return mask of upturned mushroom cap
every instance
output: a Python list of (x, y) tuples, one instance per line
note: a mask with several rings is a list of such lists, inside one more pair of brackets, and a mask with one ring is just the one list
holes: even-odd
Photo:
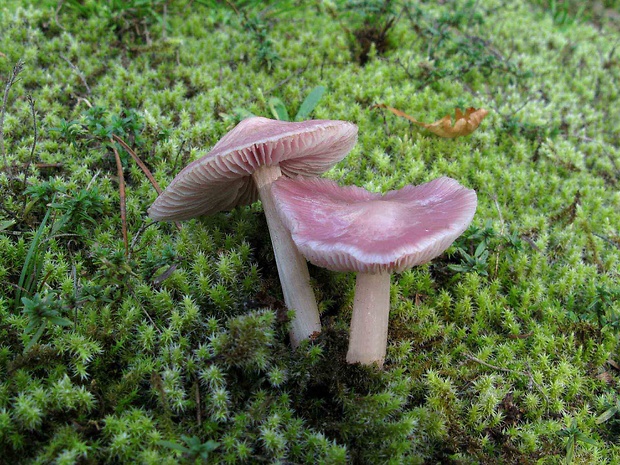
[(340, 187), (334, 181), (326, 179), (289, 179), (281, 178), (274, 182), (272, 189), (282, 220), (291, 232), (293, 240), (301, 253), (312, 263), (336, 271), (353, 271), (365, 273), (398, 272), (429, 261), (442, 253), (471, 224), (477, 205), (477, 197), (475, 192), (462, 186), (456, 180), (446, 177), (441, 177), (430, 182), (417, 186), (409, 186), (384, 194), (372, 193), (356, 186)]
[(357, 138), (357, 126), (349, 122), (325, 120), (315, 120), (300, 122), (285, 122), (259, 117), (252, 117), (242, 121), (219, 141), (209, 153), (186, 166), (174, 179), (150, 207), (148, 214), (153, 220), (182, 220), (226, 210), (256, 201), (257, 191), (251, 176), (258, 167), (278, 165), (285, 176), (303, 175), (312, 176), (325, 172), (343, 158), (355, 145)]

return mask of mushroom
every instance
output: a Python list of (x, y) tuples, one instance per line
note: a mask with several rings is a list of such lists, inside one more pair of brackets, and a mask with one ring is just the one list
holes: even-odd
[(297, 248), (310, 262), (334, 271), (357, 271), (347, 362), (382, 365), (386, 354), (388, 321), (390, 302), (390, 275), (427, 262), (441, 254), (471, 224), (477, 205), (477, 197), (475, 192), (462, 186), (454, 179), (442, 177), (418, 186), (411, 185), (385, 194), (373, 193), (355, 186), (339, 187), (336, 182), (326, 179), (281, 179), (274, 183), (272, 189), (281, 218), (290, 231)]
[(296, 249), (287, 230), (282, 224), (276, 212), (271, 191), (272, 182), (281, 176), (305, 175), (309, 176), (321, 174), (340, 161), (355, 145), (357, 137), (357, 125), (342, 121), (318, 120), (299, 122), (283, 122), (260, 117), (252, 117), (242, 121), (219, 141), (209, 153), (186, 166), (173, 180), (150, 207), (148, 214), (154, 220), (182, 220), (232, 209), (238, 205), (250, 204), (260, 197), (266, 217), (286, 306), (296, 312), (290, 331), (291, 344), (295, 347), (304, 339), (321, 330), (320, 319), (305, 260)]

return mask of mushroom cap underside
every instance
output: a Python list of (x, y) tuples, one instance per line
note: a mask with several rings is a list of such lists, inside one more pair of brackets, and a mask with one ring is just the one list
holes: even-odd
[(258, 194), (251, 175), (258, 167), (279, 165), (284, 176), (308, 175), (318, 175), (328, 170), (350, 152), (357, 140), (357, 126), (349, 122), (333, 120), (313, 120), (301, 122), (285, 122), (259, 117), (252, 117), (242, 121), (218, 142), (209, 153), (186, 166), (173, 180), (150, 207), (148, 214), (153, 220), (182, 220), (226, 210), (256, 201)]
[(455, 180), (447, 177), (441, 177), (422, 185), (405, 187), (385, 194), (373, 193), (355, 186), (340, 187), (333, 180), (313, 178), (279, 179), (273, 183), (272, 190), (282, 220), (291, 231), (292, 237), (300, 252), (312, 263), (336, 271), (353, 271), (369, 273), (398, 272), (428, 262), (446, 250), (458, 236), (462, 234), (472, 221), (477, 205), (477, 197), (475, 191), (465, 188)]

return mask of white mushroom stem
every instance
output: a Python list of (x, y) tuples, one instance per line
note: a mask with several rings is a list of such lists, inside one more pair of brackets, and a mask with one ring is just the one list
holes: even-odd
[(357, 272), (356, 284), (352, 318), (351, 322), (349, 346), (346, 359), (348, 363), (360, 363), (365, 365), (376, 364), (382, 368), (386, 353), (390, 300), (390, 273), (371, 274)]
[(315, 297), (310, 284), (310, 279), (306, 261), (300, 253), (292, 240), (290, 232), (281, 221), (276, 209), (270, 185), (281, 176), (281, 169), (277, 166), (261, 166), (253, 174), (253, 178), (257, 187), (267, 221), (284, 298), (287, 308), (295, 310), (295, 317), (291, 325), (290, 334), (291, 344), (295, 349), (301, 341), (308, 338), (313, 334), (321, 331), (321, 325)]

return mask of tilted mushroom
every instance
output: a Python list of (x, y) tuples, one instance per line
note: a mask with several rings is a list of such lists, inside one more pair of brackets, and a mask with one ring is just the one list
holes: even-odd
[(290, 231), (299, 251), (312, 263), (334, 271), (357, 271), (349, 346), (347, 357), (348, 363), (377, 364), (382, 367), (386, 352), (388, 323), (390, 304), (390, 275), (427, 262), (441, 254), (471, 224), (477, 205), (477, 197), (474, 191), (464, 187), (451, 178), (442, 177), (418, 186), (408, 186), (385, 194), (373, 193), (355, 186), (341, 187), (334, 181), (326, 179), (281, 179), (275, 182), (272, 189), (281, 218)]
[(283, 175), (289, 176), (298, 175), (313, 176), (323, 173), (343, 158), (355, 145), (357, 138), (357, 125), (342, 121), (316, 120), (301, 122), (283, 122), (260, 117), (252, 117), (242, 121), (219, 141), (209, 153), (186, 166), (174, 179), (150, 207), (148, 214), (154, 220), (183, 220), (231, 209), (238, 205), (250, 204), (260, 197), (267, 220), (286, 306), (296, 312), (290, 330), (291, 343), (295, 347), (303, 340), (321, 329), (317, 305), (309, 280), (307, 264), (295, 247), (288, 231), (282, 224), (276, 212), (271, 192), (272, 182)]

